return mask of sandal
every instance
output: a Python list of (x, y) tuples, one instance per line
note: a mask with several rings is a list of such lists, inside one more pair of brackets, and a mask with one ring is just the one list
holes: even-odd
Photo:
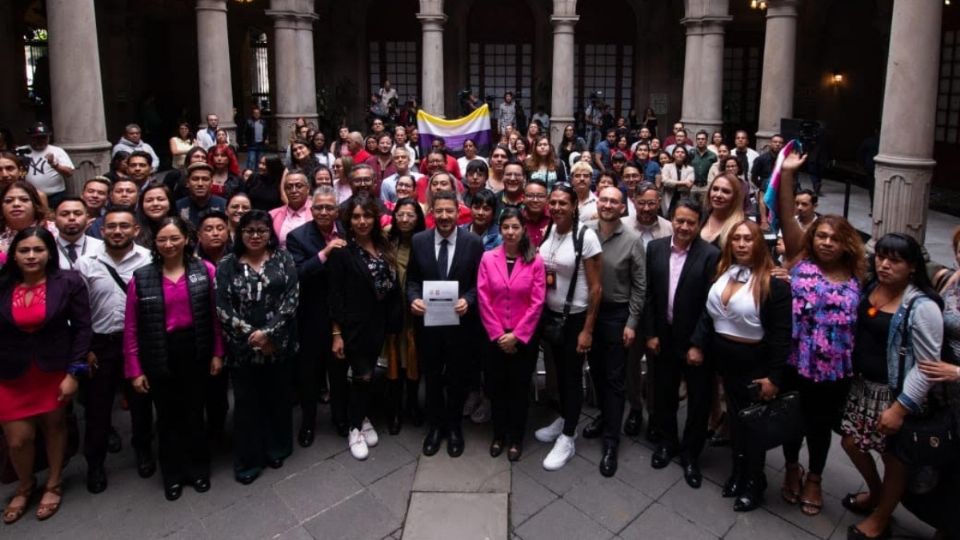
[[(805, 472), (803, 467), (798, 464), (787, 464), (786, 471), (781, 489), (781, 496), (785, 502), (792, 505), (797, 504), (800, 499), (800, 493), (804, 480)], [(788, 485), (788, 481), (793, 473), (797, 473), (796, 483)]]
[(822, 477), (813, 478), (813, 474), (807, 476), (803, 490), (805, 493), (807, 484), (811, 484), (816, 486), (819, 500), (814, 500), (808, 497), (800, 497), (800, 508), (802, 513), (808, 516), (815, 516), (819, 514), (823, 508), (822, 491), (820, 486), (822, 479)]
[(60, 499), (54, 503), (40, 503), (36, 512), (36, 517), (40, 522), (48, 519), (55, 515), (59, 509), (61, 504), (63, 491), (62, 483), (54, 486), (46, 486), (43, 491), (43, 495), (50, 494), (57, 495)]
[[(18, 488), (15, 493), (10, 502), (3, 511), (3, 522), (8, 525), (16, 522), (23, 516), (28, 505), (33, 495), (37, 484), (34, 477), (29, 487), (23, 488)], [(22, 497), (25, 501), (19, 505), (14, 505), (12, 500), (18, 497)]]
[(859, 492), (857, 493), (848, 493), (841, 501), (842, 506), (854, 514), (863, 515), (865, 516), (871, 514), (874, 510), (876, 506), (864, 506), (857, 502), (860, 495), (867, 495), (869, 500), (870, 492)]

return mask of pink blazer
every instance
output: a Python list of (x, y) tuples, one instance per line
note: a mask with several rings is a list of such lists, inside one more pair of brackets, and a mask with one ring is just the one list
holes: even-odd
[(522, 259), (517, 260), (512, 272), (508, 275), (505, 252), (501, 246), (483, 254), (479, 268), (477, 289), (480, 317), (490, 339), (495, 340), (504, 334), (506, 329), (511, 329), (515, 336), (523, 343), (529, 343), (536, 331), (545, 300), (546, 292), (545, 271), (542, 259), (537, 255), (531, 263), (524, 263)]

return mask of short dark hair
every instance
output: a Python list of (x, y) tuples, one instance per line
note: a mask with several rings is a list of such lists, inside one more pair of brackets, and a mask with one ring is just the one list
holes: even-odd
[[(272, 251), (276, 251), (279, 246), (279, 240), (273, 227), (273, 221), (269, 213), (265, 211), (256, 209), (252, 209), (241, 217), (237, 226), (237, 230), (242, 236), (242, 230), (254, 222), (260, 223), (269, 229), (269, 238), (267, 244), (267, 250)], [(241, 237), (238, 241), (234, 242), (233, 248), (233, 252), (237, 259), (246, 253), (246, 247)]]
[(795, 197), (798, 195), (806, 195), (810, 197), (813, 205), (818, 205), (818, 197), (816, 193), (812, 190), (808, 188), (804, 188), (796, 191)]
[(678, 201), (675, 207), (671, 210), (670, 214), (671, 218), (675, 215), (677, 209), (684, 208), (696, 213), (699, 220), (703, 215), (703, 207), (695, 200), (688, 197), (684, 197)]
[(210, 219), (221, 219), (225, 224), (229, 224), (229, 219), (227, 215), (223, 212), (217, 209), (213, 209), (206, 212), (203, 212), (199, 219), (198, 226), (198, 230), (202, 228), (204, 222)]
[(437, 201), (442, 200), (448, 200), (453, 202), (456, 206), (460, 205), (455, 191), (440, 191), (432, 195), (432, 199), (433, 207), (435, 207)]
[(137, 218), (136, 211), (133, 206), (125, 205), (118, 205), (116, 206), (112, 206), (108, 209), (106, 211), (103, 216), (105, 222), (106, 217), (112, 214), (122, 213), (132, 215), (136, 224)]
[(137, 157), (144, 158), (147, 162), (147, 164), (152, 166), (152, 156), (145, 151), (141, 150), (136, 150), (131, 152), (127, 158), (128, 163), (132, 159)]
[(697, 131), (695, 136), (698, 137), (701, 135), (703, 135), (709, 139), (711, 137), (710, 136), (707, 131), (700, 129), (702, 130)]
[(527, 181), (524, 187), (524, 192), (527, 187), (532, 186), (539, 186), (544, 188), (544, 190), (550, 192), (546, 182), (538, 178), (534, 178), (536, 179), (531, 179)]
[(498, 201), (494, 192), (485, 188), (478, 191), (472, 198), (470, 202), (470, 207), (479, 206), (488, 206), (496, 210)]
[(87, 206), (86, 202), (78, 196), (69, 195), (62, 198), (58, 203), (54, 211), (58, 210), (60, 206), (64, 203), (69, 202), (77, 202), (81, 203), (85, 210)]
[[(130, 183), (137, 187), (137, 183), (133, 180), (128, 178), (119, 178), (113, 182), (110, 187), (109, 193), (112, 194), (120, 183)], [(138, 189), (139, 191), (139, 186)]]
[(467, 165), (466, 172), (467, 175), (473, 174), (475, 172), (480, 172), (485, 175), (489, 175), (489, 168), (486, 162), (479, 159), (475, 159), (470, 161)]
[(88, 185), (92, 183), (100, 183), (107, 186), (109, 191), (110, 186), (112, 185), (110, 180), (108, 178), (101, 176), (96, 176), (86, 180), (83, 185), (84, 191)]

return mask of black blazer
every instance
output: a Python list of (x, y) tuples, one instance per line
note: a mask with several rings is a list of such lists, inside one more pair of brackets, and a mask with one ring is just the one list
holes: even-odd
[(663, 341), (667, 341), (678, 350), (685, 351), (689, 346), (691, 336), (705, 309), (707, 294), (715, 277), (720, 250), (697, 236), (692, 243), (678, 281), (673, 304), (673, 322), (668, 327), (667, 318), (667, 311), (670, 274), (670, 251), (672, 236), (653, 240), (647, 245), (646, 260), (646, 272), (647, 282), (644, 318), (644, 333), (647, 338), (658, 337)]
[(13, 284), (4, 288), (0, 294), (0, 379), (14, 379), (26, 373), (31, 361), (36, 360), (41, 370), (49, 372), (64, 370), (72, 363), (85, 363), (89, 351), (92, 334), (89, 298), (86, 287), (78, 272), (71, 270), (61, 270), (46, 277), (46, 315), (42, 326), (33, 333), (23, 332), (15, 324), (12, 313)]
[[(783, 388), (784, 373), (791, 348), (792, 330), (792, 293), (790, 285), (781, 279), (771, 277), (769, 294), (760, 307), (760, 321), (764, 331), (764, 336), (761, 343), (762, 351), (757, 357), (764, 359), (764, 365), (750, 375), (758, 378), (768, 377), (779, 388)], [(705, 309), (691, 339), (691, 345), (699, 348), (709, 355), (708, 346), (715, 332), (712, 318)]]
[[(480, 261), (483, 254), (483, 243), (479, 236), (467, 231), (458, 230), (453, 258), (450, 263), (447, 280), (459, 282), (459, 296), (468, 302), (468, 314), (461, 319), (462, 323), (472, 323), (479, 320), (478, 314), (476, 285)], [(413, 235), (410, 257), (407, 270), (407, 304), (423, 297), (423, 282), (441, 280), (435, 252), (434, 229), (429, 229)], [(423, 317), (417, 317), (417, 326), (423, 328)], [(459, 328), (463, 328), (466, 324), (462, 324)]]
[[(304, 330), (311, 328), (302, 324), (326, 324), (329, 316), (328, 295), (329, 257), (326, 262), (321, 262), (318, 255), (326, 246), (326, 240), (312, 220), (290, 231), (286, 240), (286, 249), (292, 256), (296, 265), (300, 287), (300, 301), (298, 309), (298, 317)], [(340, 222), (334, 222), (339, 238), (344, 238), (344, 232)], [(304, 331), (304, 338), (312, 332)], [(339, 250), (333, 250), (331, 254)]]
[(399, 332), (402, 322), (402, 312), (403, 306), (399, 282), (395, 281), (394, 286), (382, 301), (377, 298), (372, 275), (360, 255), (351, 246), (332, 251), (327, 261), (328, 282), (329, 288), (328, 300), (330, 320), (339, 324), (344, 342), (345, 353), (348, 357), (378, 355), (382, 349), (386, 334)]

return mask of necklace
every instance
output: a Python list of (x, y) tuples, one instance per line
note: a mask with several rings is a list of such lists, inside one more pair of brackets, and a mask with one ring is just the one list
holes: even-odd
[(572, 230), (562, 235), (558, 235), (555, 230), (551, 238), (552, 242), (551, 243), (550, 259), (551, 263), (555, 263), (555, 256), (560, 247), (562, 246), (567, 237), (571, 234)]
[(870, 303), (870, 306), (867, 310), (867, 316), (871, 318), (875, 318), (883, 308), (889, 305), (899, 298), (899, 295), (889, 298), (885, 302), (881, 303), (875, 304), (868, 298), (868, 302)]

